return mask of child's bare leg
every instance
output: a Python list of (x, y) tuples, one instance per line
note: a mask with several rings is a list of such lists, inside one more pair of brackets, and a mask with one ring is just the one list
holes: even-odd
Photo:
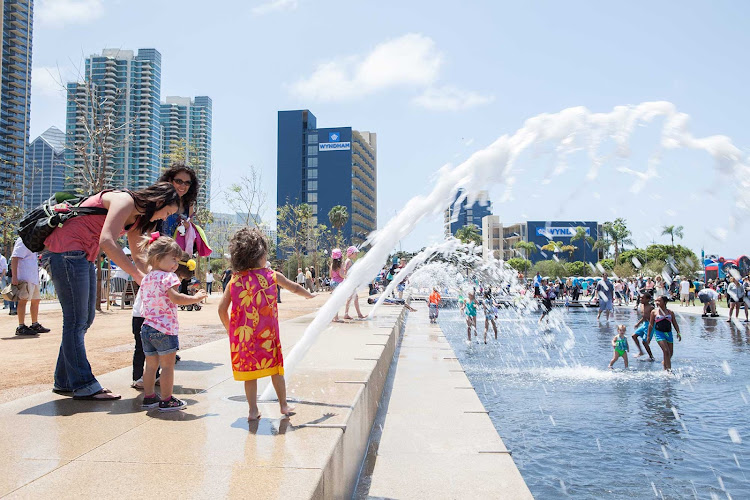
[(349, 311), (350, 304), (352, 300), (353, 296), (350, 296), (347, 300), (346, 304), (345, 309), (344, 319), (352, 319), (351, 315), (350, 317), (348, 310)]
[(146, 396), (152, 396), (155, 392), (155, 387), (156, 373), (159, 367), (159, 356), (157, 355), (145, 356), (145, 368), (143, 376), (144, 394)]
[(650, 345), (645, 342), (643, 344), (644, 348), (648, 354), (650, 359), (650, 360), (654, 360), (654, 357), (650, 348)]
[(661, 348), (663, 352), (663, 361), (662, 363), (664, 370), (671, 370), (671, 361), (669, 355), (669, 349), (666, 341), (659, 341), (658, 343)]
[(174, 375), (174, 371), (176, 352), (158, 356), (161, 368), (160, 381), (160, 391), (162, 400), (168, 400), (172, 397), (173, 391)]
[(619, 357), (619, 353), (615, 352), (611, 361), (609, 365), (610, 370)]
[(498, 337), (497, 325), (496, 327), (496, 322), (493, 318), (491, 321), (493, 327), (495, 339), (496, 341)]
[(640, 344), (639, 340), (639, 336), (637, 334), (633, 334), (631, 337), (634, 341), (637, 347), (638, 347), (639, 353), (636, 357), (643, 355), (643, 351)]
[(627, 352), (626, 352), (622, 355), (624, 362), (625, 367), (627, 370), (628, 366), (628, 359)]
[(294, 408), (290, 407), (287, 402), (286, 395), (285, 379), (283, 375), (273, 375), (271, 379), (279, 401), (281, 413), (287, 416), (293, 414)]
[(467, 318), (467, 336), (469, 343), (471, 340), (471, 323), (470, 319)]
[(247, 400), (249, 408), (248, 421), (251, 421), (260, 419), (261, 415), (258, 408), (257, 401), (257, 380), (249, 380), (244, 382), (244, 387)]
[(355, 292), (353, 300), (354, 302), (354, 306), (358, 316), (359, 319), (365, 318), (361, 311), (358, 298), (358, 294)]

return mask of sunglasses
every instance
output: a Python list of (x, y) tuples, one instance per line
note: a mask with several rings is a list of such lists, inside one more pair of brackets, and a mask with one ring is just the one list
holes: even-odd
[(175, 178), (172, 181), (178, 185), (183, 186), (187, 186), (189, 187), (192, 183), (192, 181), (188, 180), (187, 181)]

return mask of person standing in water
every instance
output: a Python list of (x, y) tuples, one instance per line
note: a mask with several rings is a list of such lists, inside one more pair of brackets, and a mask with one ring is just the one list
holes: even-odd
[(602, 273), (602, 278), (597, 284), (595, 289), (598, 300), (598, 309), (597, 320), (599, 320), (602, 312), (606, 310), (606, 320), (609, 321), (610, 315), (613, 311), (614, 286), (612, 282), (608, 280), (608, 276), (606, 272)]
[(473, 327), (476, 336), (477, 335), (476, 330), (477, 304), (474, 293), (470, 292), (468, 295), (468, 299), (465, 303), (464, 307), (464, 311), (466, 316), (467, 328), (467, 342), (471, 343), (471, 332)]
[(673, 355), (673, 345), (672, 326), (674, 326), (678, 341), (681, 341), (681, 337), (675, 314), (667, 308), (667, 300), (665, 296), (661, 296), (656, 299), (656, 305), (654, 309), (651, 313), (646, 344), (650, 343), (651, 338), (653, 333), (656, 340), (663, 352), (664, 357), (662, 363), (665, 370), (671, 371), (671, 359)]
[(487, 335), (490, 322), (494, 330), (495, 340), (497, 340), (497, 330), (496, 319), (498, 314), (498, 310), (490, 287), (485, 290), (484, 299), (482, 302), (483, 310), (485, 317), (484, 339), (484, 343), (487, 344)]
[(617, 328), (617, 335), (612, 340), (612, 345), (614, 349), (614, 355), (608, 367), (612, 369), (614, 364), (620, 356), (623, 358), (626, 370), (628, 367), (628, 361), (627, 352), (629, 348), (627, 340), (625, 336), (626, 328), (624, 324), (620, 324)]
[(635, 326), (635, 332), (632, 337), (638, 348), (639, 352), (636, 357), (642, 356), (644, 354), (638, 339), (640, 336), (645, 349), (649, 356), (650, 361), (655, 361), (649, 345), (646, 341), (648, 335), (649, 323), (652, 312), (654, 308), (651, 304), (651, 294), (647, 292), (641, 295), (640, 300), (642, 308), (642, 316)]

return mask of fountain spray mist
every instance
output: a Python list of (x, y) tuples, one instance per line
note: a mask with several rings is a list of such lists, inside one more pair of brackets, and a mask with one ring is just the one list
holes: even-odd
[[(446, 165), (439, 170), (432, 190), (429, 194), (415, 196), (381, 229), (370, 235), (366, 243), (371, 243), (373, 247), (350, 269), (347, 279), (337, 287), (285, 360), (285, 372), (290, 375), (323, 330), (355, 290), (369, 283), (379, 271), (393, 248), (427, 216), (440, 213), (454, 201), (460, 188), (464, 189), (455, 203), (476, 201), (480, 191), (494, 184), (506, 185), (510, 189), (515, 181), (511, 170), (521, 154), (532, 146), (546, 142), (557, 144), (557, 154), (562, 158), (585, 147), (593, 163), (586, 177), (595, 180), (604, 161), (598, 155), (600, 145), (606, 140), (614, 140), (619, 154), (626, 155), (630, 138), (637, 126), (649, 123), (660, 117), (664, 118), (661, 128), (661, 146), (665, 149), (683, 148), (707, 152), (714, 158), (716, 171), (724, 182), (731, 182), (735, 187), (735, 204), (729, 218), (729, 228), (716, 228), (712, 234), (721, 239), (745, 217), (750, 207), (750, 167), (740, 151), (727, 136), (719, 135), (697, 138), (687, 129), (688, 114), (678, 112), (672, 103), (664, 101), (642, 103), (634, 106), (618, 106), (608, 113), (594, 113), (583, 107), (568, 108), (553, 114), (544, 113), (527, 120), (524, 125), (512, 135), (503, 135), (486, 148), (478, 151), (456, 167)], [(644, 183), (656, 176), (655, 169), (659, 158), (653, 157), (645, 172), (629, 169), (624, 170), (635, 178), (633, 187), (640, 189)], [(269, 399), (274, 392), (269, 383), (262, 395), (262, 399)]]

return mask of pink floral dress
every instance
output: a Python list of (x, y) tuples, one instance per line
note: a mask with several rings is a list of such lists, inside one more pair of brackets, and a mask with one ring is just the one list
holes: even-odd
[(276, 273), (272, 269), (260, 268), (234, 273), (230, 281), (231, 309), (229, 333), (233, 374), (235, 380), (246, 381), (278, 374), (284, 375), (283, 360), (279, 335)]

